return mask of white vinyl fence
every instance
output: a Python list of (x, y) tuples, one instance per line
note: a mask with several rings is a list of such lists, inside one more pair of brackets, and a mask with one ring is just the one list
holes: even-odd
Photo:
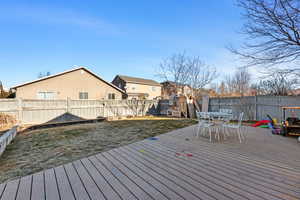
[(17, 128), (16, 126), (14, 127), (5, 133), (1, 136), (0, 137), (0, 156), (2, 155), (6, 148), (15, 137), (17, 133)]
[(94, 119), (98, 117), (112, 117), (135, 116), (144, 116), (148, 111), (154, 107), (157, 107), (158, 102), (150, 100), (75, 100), (71, 99), (61, 100), (43, 100), (21, 99), (6, 99), (0, 100), (0, 113), (3, 113), (11, 115), (15, 117), (19, 124), (39, 124), (47, 122), (67, 112), (82, 118), (87, 119)]

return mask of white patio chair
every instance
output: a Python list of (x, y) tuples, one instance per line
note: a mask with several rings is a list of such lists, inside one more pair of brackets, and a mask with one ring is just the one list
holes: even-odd
[(226, 139), (226, 135), (228, 136), (230, 135), (227, 135), (224, 124), (229, 124), (231, 117), (228, 115), (220, 115), (217, 117), (217, 121), (213, 122), (215, 123), (215, 138), (216, 138), (220, 141), (221, 137), (220, 139), (220, 134), (222, 133), (225, 141)]
[(227, 129), (236, 130), (236, 132), (238, 136), (240, 143), (241, 143), (244, 138), (244, 136), (242, 130), (242, 122), (244, 114), (243, 112), (241, 113), (240, 114), (238, 119), (238, 123), (236, 124), (232, 124), (226, 123), (223, 125), (225, 129), (225, 132), (229, 130)]
[(212, 131), (214, 124), (211, 117), (208, 113), (202, 112), (198, 112), (196, 113), (198, 120), (198, 125), (196, 135), (199, 139), (199, 136), (200, 134), (204, 136), (208, 130), (210, 143), (212, 140)]

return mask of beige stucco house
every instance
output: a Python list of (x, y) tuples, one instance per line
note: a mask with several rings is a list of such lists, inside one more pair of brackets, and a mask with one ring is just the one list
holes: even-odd
[(74, 99), (97, 99), (101, 100), (110, 99), (121, 99), (126, 96), (125, 92), (121, 89), (110, 83), (104, 80), (86, 68), (84, 67), (80, 67), (74, 69), (57, 74), (49, 76), (29, 82), (16, 86), (12, 88), (16, 94), (16, 98), (31, 99), (65, 99), (69, 98)]
[(153, 80), (140, 78), (125, 76), (121, 75), (117, 75), (111, 83), (120, 88), (126, 92), (128, 99), (145, 99), (150, 100), (157, 99), (161, 97), (161, 84)]

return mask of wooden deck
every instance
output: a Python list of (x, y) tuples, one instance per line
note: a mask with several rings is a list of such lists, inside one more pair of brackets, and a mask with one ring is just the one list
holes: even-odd
[[(146, 140), (89, 157), (61, 166), (8, 182), (0, 185), (0, 200), (38, 200), (45, 199), (49, 200), (64, 199), (72, 200), (109, 199), (117, 200), (126, 199), (130, 200), (151, 199), (184, 199), (188, 200), (199, 199), (207, 200), (218, 199), (260, 199), (271, 200), (282, 199), (286, 200), (295, 199), (300, 199), (300, 145), (293, 139), (270, 135), (268, 130), (248, 128), (246, 143), (240, 144), (235, 140), (231, 140), (224, 143), (210, 143), (205, 139), (195, 139), (193, 135), (194, 127), (189, 127), (158, 136), (159, 140)], [(179, 156), (175, 153), (191, 153), (193, 156)]]

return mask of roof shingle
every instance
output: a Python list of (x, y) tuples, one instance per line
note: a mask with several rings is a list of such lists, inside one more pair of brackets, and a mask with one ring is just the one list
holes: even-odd
[(146, 79), (134, 77), (126, 76), (122, 75), (118, 75), (120, 78), (121, 79), (128, 83), (134, 83), (141, 84), (150, 85), (157, 86), (161, 86), (161, 84), (155, 81), (150, 79)]

